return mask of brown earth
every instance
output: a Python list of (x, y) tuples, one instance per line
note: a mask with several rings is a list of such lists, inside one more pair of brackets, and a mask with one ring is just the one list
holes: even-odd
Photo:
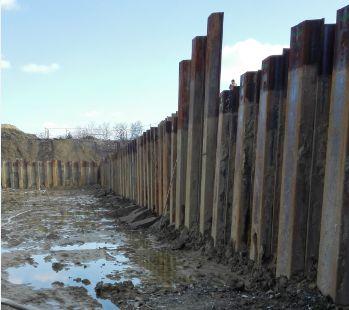
[(25, 133), (14, 126), (6, 124), (7, 125), (1, 125), (1, 156), (2, 160), (11, 160), (22, 159), (30, 161), (42, 161), (55, 159), (65, 161), (78, 161), (82, 160), (91, 161), (97, 161), (104, 157), (109, 153), (115, 151), (115, 141), (105, 141), (93, 138), (83, 139), (40, 139), (35, 135)]

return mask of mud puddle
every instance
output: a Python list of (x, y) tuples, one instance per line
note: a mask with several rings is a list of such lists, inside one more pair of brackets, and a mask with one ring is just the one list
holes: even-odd
[(126, 235), (118, 229), (112, 214), (113, 206), (99, 202), (93, 195), (93, 191), (82, 191), (66, 190), (64, 191), (36, 192), (11, 191), (2, 193), (2, 291), (4, 297), (43, 309), (118, 309), (117, 305), (104, 297), (97, 296), (95, 288), (99, 282), (112, 285), (131, 281), (134, 287), (141, 291), (145, 284), (154, 282), (166, 287), (172, 287), (177, 278), (174, 257), (162, 250), (152, 251), (154, 241), (139, 234)]
[(195, 241), (195, 237), (184, 230), (178, 233), (162, 219), (158, 221), (149, 229), (144, 228), (133, 230), (126, 224), (119, 224), (126, 209), (136, 208), (131, 203), (98, 188), (89, 189), (40, 191), (2, 191), (2, 296), (20, 303), (44, 309), (209, 309), (333, 309), (333, 304), (316, 290), (314, 283), (303, 282), (289, 282), (285, 279), (275, 279), (270, 270), (256, 268), (247, 260), (239, 256), (232, 256), (230, 252), (216, 253), (212, 246)]
[[(111, 309), (116, 307), (109, 301), (96, 297), (95, 287), (99, 281), (114, 283), (108, 277), (116, 273), (120, 274), (124, 274), (127, 269), (132, 267), (129, 258), (123, 253), (112, 254), (108, 251), (118, 251), (114, 244), (107, 244), (95, 242), (89, 242), (84, 244), (77, 244), (65, 246), (55, 246), (51, 248), (51, 255), (41, 254), (31, 256), (31, 262), (18, 267), (11, 267), (7, 269), (8, 279), (11, 283), (29, 285), (35, 289), (39, 289), (66, 286), (77, 286), (82, 283), (91, 297), (97, 300), (102, 305), (104, 309)], [(74, 263), (69, 262), (65, 263), (57, 259), (53, 258), (57, 251), (72, 251), (95, 250), (103, 249), (114, 259), (108, 260), (104, 258), (89, 261), (84, 264)], [(119, 281), (122, 282), (130, 279), (134, 285), (138, 285), (142, 282), (136, 277), (120, 276)]]

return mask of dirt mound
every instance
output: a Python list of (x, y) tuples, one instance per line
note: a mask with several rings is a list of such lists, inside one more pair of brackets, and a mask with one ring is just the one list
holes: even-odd
[(1, 152), (2, 160), (11, 160), (22, 159), (30, 161), (42, 161), (55, 159), (65, 161), (74, 161), (83, 160), (90, 161), (94, 160), (97, 161), (111, 152), (115, 151), (116, 145), (116, 141), (105, 141), (92, 138), (84, 139), (41, 139), (36, 136), (37, 135), (25, 133), (14, 126), (9, 124), (3, 124), (1, 127)]

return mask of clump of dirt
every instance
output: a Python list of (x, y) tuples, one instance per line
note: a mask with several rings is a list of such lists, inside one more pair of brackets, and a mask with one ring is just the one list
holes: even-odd
[(146, 292), (134, 286), (131, 281), (126, 281), (114, 284), (107, 283), (106, 285), (102, 281), (96, 284), (95, 290), (96, 294), (99, 298), (112, 300), (111, 301), (115, 304), (119, 305), (122, 309), (146, 309), (143, 307), (147, 307), (146, 304), (149, 299)]
[(64, 287), (64, 283), (60, 281), (56, 281), (52, 283), (52, 286), (54, 287), (61, 288), (59, 287)]
[(52, 264), (52, 269), (57, 272), (62, 271), (65, 266), (66, 265), (56, 262)]
[(91, 281), (87, 279), (83, 279), (81, 282), (85, 285), (90, 285), (91, 283)]
[(135, 288), (132, 282), (133, 281), (126, 281), (114, 284), (108, 283), (104, 284), (103, 281), (96, 283), (95, 289), (97, 296), (100, 297), (106, 298), (107, 295), (111, 295), (120, 294), (124, 296), (128, 293), (129, 296), (134, 289)]

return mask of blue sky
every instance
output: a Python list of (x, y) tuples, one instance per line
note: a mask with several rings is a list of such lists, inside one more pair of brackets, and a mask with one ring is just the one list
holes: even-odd
[(230, 78), (238, 79), (244, 71), (258, 69), (262, 59), (269, 55), (281, 52), (282, 47), (289, 45), (290, 27), (306, 19), (325, 18), (328, 23), (335, 22), (336, 10), (346, 5), (348, 0), (265, 1), (185, 0), (170, 1), (160, 0), (62, 0), (58, 1), (36, 0), (2, 0), (1, 33), (2, 76), (1, 81), (2, 107), (2, 123), (10, 123), (27, 132), (39, 133), (46, 127), (70, 127), (83, 126), (91, 122), (98, 124), (104, 122), (112, 123), (141, 121), (147, 126), (156, 124), (177, 110), (178, 80), (178, 62), (191, 56), (191, 39), (198, 35), (205, 35), (207, 18), (211, 12), (225, 12), (224, 23), (222, 79), (222, 90), (228, 86)]

